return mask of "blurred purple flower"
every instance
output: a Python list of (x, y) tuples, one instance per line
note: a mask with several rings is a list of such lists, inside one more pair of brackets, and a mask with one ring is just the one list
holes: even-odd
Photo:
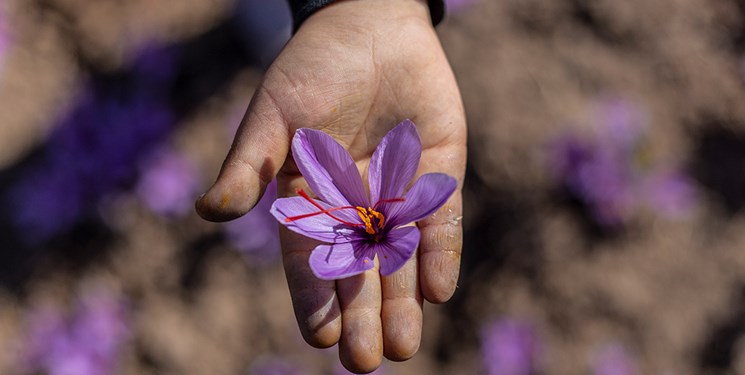
[(11, 39), (9, 27), (7, 23), (5, 11), (4, 7), (0, 6), (0, 68), (5, 60), (5, 55), (10, 47)]
[(554, 172), (570, 192), (579, 198), (589, 207), (595, 221), (604, 226), (614, 227), (626, 221), (633, 202), (633, 180), (632, 171), (626, 168), (625, 164), (616, 153), (610, 151), (606, 148), (601, 148), (572, 136), (567, 136), (554, 143)]
[(277, 195), (276, 181), (272, 181), (267, 187), (264, 195), (254, 208), (248, 213), (240, 218), (224, 224), (226, 235), (229, 243), (243, 254), (250, 264), (264, 265), (272, 263), (279, 259), (280, 251), (278, 228), (276, 221), (269, 211)]
[(415, 175), (421, 154), (421, 142), (415, 126), (410, 120), (405, 120), (386, 134), (372, 156), (368, 170), (369, 197), (352, 156), (327, 133), (310, 129), (299, 129), (292, 140), (292, 153), (298, 168), (319, 200), (313, 199), (300, 189), (300, 196), (276, 199), (271, 209), (272, 215), (290, 230), (323, 242), (312, 251), (309, 262), (313, 272), (318, 278), (327, 280), (340, 279), (359, 274), (373, 267), (375, 256), (379, 259), (381, 275), (389, 275), (399, 269), (413, 254), (419, 242), (420, 234), (416, 226), (403, 226), (429, 216), (445, 203), (458, 185), (454, 178), (441, 173), (423, 174), (403, 196), (404, 190)]
[[(345, 368), (344, 368), (342, 364), (337, 361), (331, 373), (331, 375), (352, 375), (355, 373), (350, 372)], [(387, 374), (384, 363), (380, 367), (373, 371), (367, 374), (372, 375), (383, 375)]]
[(268, 67), (280, 51), (292, 34), (292, 20), (289, 5), (284, 1), (244, 0), (238, 0), (235, 8), (236, 26), (239, 33), (246, 45), (250, 46), (249, 52), (256, 61), (264, 68)]
[(143, 171), (138, 182), (136, 189), (137, 194), (154, 213), (165, 216), (179, 216), (191, 211), (199, 188), (199, 178), (197, 168), (183, 155), (172, 150), (162, 149), (143, 163)]
[(599, 107), (600, 118), (593, 137), (581, 137), (575, 134), (565, 134), (553, 142), (551, 162), (554, 175), (569, 192), (586, 206), (595, 222), (607, 228), (614, 228), (625, 224), (642, 205), (652, 208), (667, 216), (683, 216), (695, 203), (695, 190), (690, 180), (681, 173), (660, 172), (666, 169), (653, 165), (645, 158), (644, 149), (645, 134), (643, 113), (625, 101), (604, 101)]
[(609, 344), (598, 352), (593, 362), (593, 375), (631, 375), (636, 374), (634, 363), (623, 346), (619, 344)]
[(682, 173), (678, 171), (660, 171), (648, 177), (645, 181), (645, 185), (643, 191), (649, 207), (668, 217), (678, 217), (683, 216), (690, 212), (694, 207), (697, 200), (697, 193), (690, 179)]
[(5, 30), (4, 20), (0, 14), (0, 69), (1, 71), (5, 62), (6, 55), (9, 48), (9, 38)]
[(247, 374), (250, 375), (301, 375), (308, 374), (301, 367), (296, 365), (289, 361), (276, 357), (261, 357), (252, 363)]
[(641, 110), (627, 101), (616, 99), (606, 99), (601, 101), (597, 104), (595, 119), (598, 125), (596, 129), (596, 137), (600, 143), (607, 147), (609, 152), (615, 153), (621, 155), (627, 155), (634, 152), (639, 145), (645, 135), (646, 116)]
[(134, 58), (132, 64), (119, 76), (91, 80), (68, 111), (57, 120), (44, 148), (25, 166), (2, 194), (9, 207), (9, 221), (14, 225), (21, 240), (30, 245), (36, 245), (68, 230), (78, 221), (93, 217), (97, 203), (112, 191), (131, 188), (137, 177), (137, 162), (158, 146), (173, 127), (176, 120), (165, 97), (174, 73), (175, 53), (173, 49), (148, 46)]
[(123, 302), (105, 290), (97, 290), (82, 297), (72, 317), (50, 308), (32, 312), (28, 322), (29, 329), (23, 350), (23, 367), (26, 372), (42, 372), (52, 375), (101, 375), (114, 374), (120, 350), (123, 344), (130, 337), (127, 315)]
[(35, 368), (45, 361), (49, 351), (50, 343), (55, 342), (58, 337), (65, 336), (66, 326), (67, 324), (62, 314), (56, 309), (47, 306), (30, 312), (26, 320), (26, 327), (28, 328), (23, 347), (21, 366), (30, 371), (31, 368)]
[(93, 89), (82, 96), (74, 107), (59, 123), (51, 135), (43, 155), (27, 168), (8, 190), (5, 197), (11, 206), (13, 214), (11, 218), (27, 242), (33, 244), (43, 241), (70, 228), (75, 222), (91, 213), (99, 200), (112, 190), (126, 188), (135, 181), (137, 160), (156, 146), (173, 127), (174, 117), (162, 101), (143, 92), (118, 95)]
[(455, 12), (460, 11), (476, 3), (479, 0), (445, 0), (445, 4), (447, 12)]
[(174, 47), (165, 47), (152, 42), (147, 44), (134, 56), (130, 67), (132, 71), (137, 78), (137, 83), (149, 90), (165, 91), (167, 89), (177, 73), (178, 61), (181, 56), (181, 50)]
[(487, 326), (482, 332), (482, 356), (488, 375), (530, 375), (536, 372), (541, 349), (541, 345), (533, 326), (525, 322), (512, 319), (501, 319)]

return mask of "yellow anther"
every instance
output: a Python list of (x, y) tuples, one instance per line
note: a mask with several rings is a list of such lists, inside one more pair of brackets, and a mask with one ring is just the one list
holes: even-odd
[(365, 229), (366, 233), (371, 234), (371, 235), (376, 233), (372, 226), (372, 220), (371, 216), (367, 213), (367, 210), (363, 207), (359, 207), (359, 205), (356, 209), (359, 216), (363, 222), (365, 226)]
[(385, 220), (384, 216), (379, 212), (372, 209), (373, 208), (368, 208), (368, 210), (372, 216), (376, 218), (378, 221), (377, 225), (379, 229), (383, 229), (384, 224)]
[(373, 218), (377, 220), (377, 226), (379, 229), (383, 229), (385, 222), (385, 218), (383, 214), (370, 208), (366, 208), (358, 206), (357, 205), (356, 209), (359, 216), (363, 222), (365, 226), (365, 232), (373, 236), (376, 232), (373, 226)]

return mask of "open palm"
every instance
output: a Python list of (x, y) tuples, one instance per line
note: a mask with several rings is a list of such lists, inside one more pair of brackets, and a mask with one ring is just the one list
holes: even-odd
[(332, 136), (349, 151), (364, 177), (373, 152), (384, 135), (402, 120), (409, 118), (416, 124), (422, 141), (423, 151), (417, 175), (432, 172), (446, 173), (458, 179), (459, 187), (449, 201), (432, 216), (419, 222), (421, 241), (418, 252), (404, 267), (389, 276), (381, 277), (376, 267), (362, 274), (338, 281), (319, 280), (309, 268), (308, 257), (318, 242), (282, 228), (281, 235), (284, 264), (297, 320), (304, 338), (315, 347), (327, 347), (339, 343), (341, 361), (350, 371), (369, 372), (378, 367), (383, 354), (391, 360), (404, 360), (413, 356), (419, 347), (422, 321), (422, 296), (435, 304), (449, 299), (454, 290), (458, 275), (462, 237), (460, 188), (465, 167), (466, 147), (465, 121), (460, 96), (452, 73), (429, 20), (426, 3), (418, 0), (387, 0), (378, 2), (339, 2), (318, 12), (307, 20), (269, 69), (253, 98), (215, 185), (197, 203), (198, 212), (207, 219), (218, 221), (229, 220), (246, 213), (257, 202), (269, 181), (277, 176), (279, 196), (294, 195), (297, 188), (308, 188), (289, 153), (290, 139), (298, 128), (319, 129)]

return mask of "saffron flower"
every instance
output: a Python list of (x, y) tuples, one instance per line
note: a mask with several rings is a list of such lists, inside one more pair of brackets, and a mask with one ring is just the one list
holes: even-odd
[(504, 318), (491, 323), (482, 330), (482, 356), (486, 369), (486, 375), (529, 375), (536, 374), (542, 350), (542, 346), (537, 333), (532, 325), (525, 321), (509, 318)]
[(96, 203), (111, 193), (128, 188), (137, 177), (137, 161), (154, 150), (170, 132), (175, 125), (175, 117), (162, 98), (153, 97), (148, 91), (114, 93), (93, 84), (78, 100), (73, 109), (57, 123), (40, 158), (28, 166), (3, 194), (14, 215), (10, 219), (26, 244), (37, 245), (69, 230), (79, 221), (95, 216)]
[(685, 217), (696, 206), (697, 196), (695, 187), (679, 166), (660, 162), (651, 157), (644, 112), (625, 101), (617, 100), (601, 103), (595, 134), (589, 137), (568, 133), (555, 140), (552, 151), (552, 172), (567, 191), (587, 208), (592, 219), (603, 228), (614, 229), (621, 228), (643, 209), (648, 209), (667, 218)]
[[(125, 79), (95, 79), (86, 84), (68, 112), (54, 121), (53, 130), (38, 157), (22, 169), (20, 174), (0, 193), (0, 197), (13, 215), (8, 219), (22, 242), (27, 245), (37, 246), (72, 229), (80, 221), (97, 218), (97, 204), (108, 196), (130, 188), (138, 177), (137, 164), (157, 150), (177, 124), (177, 118), (166, 95), (170, 90), (173, 62), (169, 51), (152, 47), (143, 51), (129, 69), (119, 72)], [(2, 25), (0, 20), (0, 49), (2, 42)]]
[(141, 176), (135, 189), (136, 194), (147, 206), (153, 212), (161, 216), (170, 217), (182, 216), (191, 210), (193, 200), (199, 187), (199, 174), (197, 169), (186, 155), (167, 148), (162, 148), (146, 159), (143, 165)]
[(54, 307), (32, 310), (29, 319), (27, 337), (23, 345), (19, 364), (23, 373), (42, 373), (52, 375), (106, 375), (115, 374), (121, 353), (131, 336), (129, 314), (124, 300), (107, 289), (100, 289), (88, 292), (79, 299), (78, 305), (71, 316)]
[(319, 279), (334, 280), (356, 275), (373, 268), (376, 255), (380, 264), (380, 273), (385, 276), (401, 268), (416, 250), (420, 237), (417, 227), (406, 225), (429, 216), (442, 206), (456, 189), (457, 183), (453, 177), (440, 173), (423, 174), (404, 196), (404, 190), (415, 175), (421, 155), (421, 141), (412, 121), (406, 120), (387, 133), (372, 155), (368, 169), (369, 197), (366, 192), (362, 179), (351, 155), (331, 137), (323, 132), (309, 129), (298, 129), (292, 141), (292, 153), (299, 170), (318, 199), (312, 199), (303, 189), (298, 189), (299, 196), (277, 199), (270, 210), (274, 217), (292, 231), (323, 242), (312, 251), (309, 261), (312, 270)]

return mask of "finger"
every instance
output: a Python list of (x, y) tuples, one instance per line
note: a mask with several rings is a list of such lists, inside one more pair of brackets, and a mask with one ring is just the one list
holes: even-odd
[(342, 317), (340, 307), (336, 295), (336, 285), (334, 281), (330, 281), (318, 279), (312, 272), (309, 266), (309, 257), (312, 250), (319, 242), (290, 231), (283, 227), (280, 229), (281, 243), (283, 251), (283, 262), (296, 319), (302, 335), (306, 342), (312, 346), (319, 348), (325, 348), (335, 345), (339, 340), (342, 329)]
[[(426, 165), (434, 168), (438, 171), (446, 173), (458, 179), (458, 188), (443, 206), (431, 216), (422, 220), (418, 224), (421, 233), (419, 265), (421, 288), (424, 298), (433, 303), (442, 303), (450, 299), (456, 288), (459, 272), (462, 247), (462, 183), (465, 166), (465, 147), (461, 148), (456, 146), (422, 154), (422, 159), (426, 161)], [(421, 172), (428, 173), (429, 169)]]
[(350, 371), (356, 373), (369, 373), (381, 365), (383, 348), (381, 314), (381, 284), (379, 272), (379, 265), (376, 258), (375, 267), (359, 275), (337, 281), (337, 291), (342, 313), (342, 330), (339, 345), (339, 353), (342, 364)]
[(265, 90), (259, 89), (252, 100), (234, 139), (233, 144), (224, 162), (215, 183), (196, 203), (196, 210), (202, 218), (212, 221), (225, 221), (234, 219), (246, 213), (256, 204), (284, 161), (289, 149), (289, 132), (279, 110)]
[(381, 276), (382, 291), (383, 299), (382, 305), (383, 345), (385, 358), (395, 361), (401, 361), (409, 359), (417, 352), (421, 341), (422, 325), (422, 299), (418, 282), (418, 267), (416, 254), (414, 254), (401, 269), (388, 276)]
[[(312, 346), (320, 348), (325, 348), (335, 345), (339, 340), (342, 329), (342, 315), (336, 293), (336, 282), (332, 280), (321, 280), (314, 275), (309, 265), (309, 258), (312, 251), (320, 242), (298, 234), (280, 226), (280, 235), (284, 266), (296, 319), (303, 338)], [(279, 196), (288, 196), (290, 192), (294, 192), (299, 188), (308, 188), (290, 158), (285, 164), (283, 171), (279, 176), (277, 183)]]
[(427, 72), (427, 77), (432, 77), (432, 84), (440, 89), (437, 95), (433, 96), (423, 110), (418, 111), (414, 119), (422, 130), (423, 151), (418, 174), (437, 172), (444, 173), (457, 179), (459, 186), (446, 203), (435, 214), (418, 222), (421, 234), (419, 253), (419, 265), (421, 292), (426, 300), (433, 303), (442, 303), (450, 299), (455, 290), (459, 274), (462, 242), (462, 228), (461, 224), (462, 206), (461, 193), (466, 164), (466, 142), (467, 136), (466, 121), (463, 106), (453, 74), (445, 59), (445, 63), (429, 65), (433, 69)]

